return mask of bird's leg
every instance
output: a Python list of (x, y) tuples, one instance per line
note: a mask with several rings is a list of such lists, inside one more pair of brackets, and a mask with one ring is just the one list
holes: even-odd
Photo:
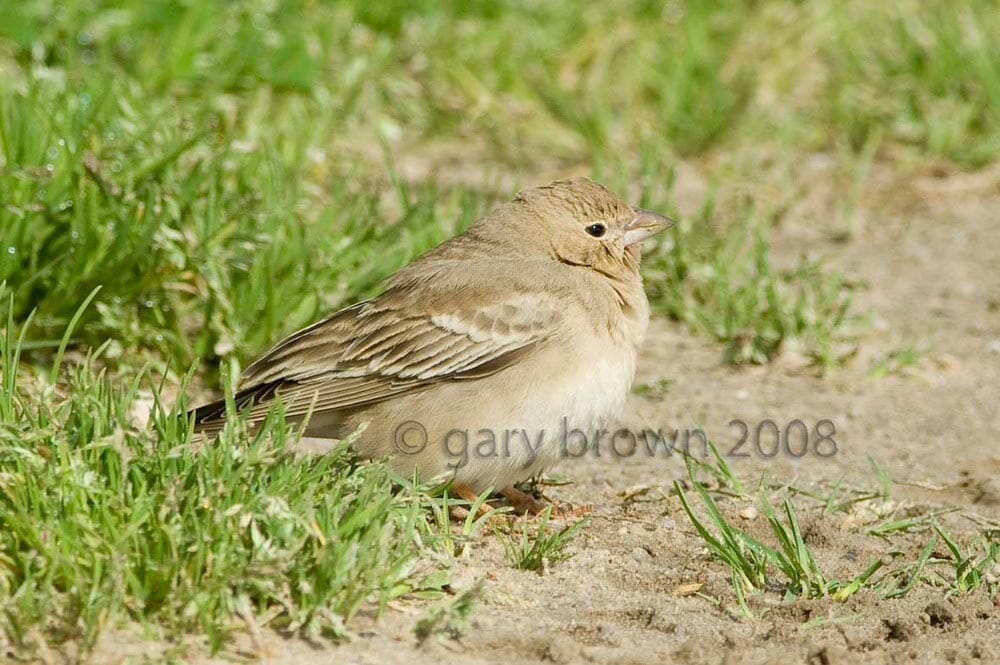
[[(451, 492), (458, 498), (468, 501), (472, 506), (479, 500), (479, 495), (467, 485), (461, 483), (457, 483), (451, 486)], [(465, 519), (469, 512), (467, 508), (463, 506), (454, 506), (452, 509), (453, 516), (460, 520)], [(494, 509), (488, 504), (484, 502), (478, 507), (475, 518), (479, 518), (490, 513)]]

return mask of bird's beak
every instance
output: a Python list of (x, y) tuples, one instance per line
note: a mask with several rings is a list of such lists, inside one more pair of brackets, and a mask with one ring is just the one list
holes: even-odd
[(659, 232), (674, 226), (674, 221), (662, 215), (649, 211), (636, 208), (634, 217), (625, 228), (624, 241), (624, 246), (631, 246)]

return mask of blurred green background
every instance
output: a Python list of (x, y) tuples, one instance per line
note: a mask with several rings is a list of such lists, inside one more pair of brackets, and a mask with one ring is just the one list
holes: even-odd
[[(830, 154), (843, 169), (846, 197), (874, 158), (891, 160), (904, 169), (929, 160), (974, 170), (996, 159), (1000, 142), (1000, 13), (992, 0), (871, 2), (745, 1), (481, 2), (71, 1), (0, 1), (0, 277), (12, 295), (16, 321), (38, 310), (25, 350), (43, 354), (55, 347), (68, 320), (95, 286), (103, 287), (73, 338), (90, 345), (110, 339), (106, 360), (151, 360), (181, 371), (199, 358), (246, 357), (323, 312), (373, 291), (380, 278), (463, 227), (518, 187), (567, 172), (589, 173), (644, 204), (673, 212), (671, 189), (678, 164), (694, 163), (714, 184), (693, 227), (677, 232), (685, 247), (665, 246), (646, 263), (654, 306), (727, 343), (730, 360), (766, 361), (789, 335), (829, 336), (845, 316), (841, 281), (824, 281), (810, 264), (802, 274), (768, 275), (766, 229), (780, 201), (723, 206), (728, 181), (770, 173), (772, 187), (782, 188), (779, 164), (789, 173), (810, 153)], [(760, 221), (731, 240), (733, 229), (749, 217)]]

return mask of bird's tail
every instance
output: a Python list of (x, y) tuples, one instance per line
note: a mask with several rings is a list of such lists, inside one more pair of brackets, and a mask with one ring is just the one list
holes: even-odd
[[(187, 411), (189, 416), (194, 419), (194, 431), (211, 436), (222, 430), (226, 423), (227, 409), (227, 400), (223, 398)], [(253, 405), (272, 401), (276, 395), (276, 390), (279, 386), (278, 381), (259, 385), (238, 391), (233, 397), (233, 403), (238, 413), (248, 409)], [(250, 419), (250, 425), (259, 425), (263, 419), (263, 415)]]
[(209, 437), (213, 436), (223, 429), (226, 422), (226, 412), (227, 408), (225, 399), (221, 399), (195, 408), (188, 411), (188, 416), (194, 420), (194, 431), (205, 435)]

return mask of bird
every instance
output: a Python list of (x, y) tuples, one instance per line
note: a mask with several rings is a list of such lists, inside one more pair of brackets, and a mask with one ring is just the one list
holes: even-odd
[[(640, 242), (674, 225), (670, 218), (629, 204), (602, 185), (581, 176), (527, 189), (482, 217), (462, 233), (431, 249), (387, 278), (379, 295), (346, 307), (286, 337), (245, 369), (232, 401), (251, 427), (259, 426), (279, 398), (287, 421), (300, 426), (303, 437), (338, 440), (353, 433), (352, 448), (361, 458), (384, 459), (398, 475), (451, 486), (453, 494), (472, 501), (486, 491), (498, 491), (521, 512), (539, 512), (543, 504), (514, 486), (550, 468), (566, 454), (568, 431), (587, 436), (620, 417), (635, 374), (638, 353), (651, 315), (640, 272)], [(209, 437), (221, 430), (227, 419), (225, 399), (192, 410), (195, 430)]]

